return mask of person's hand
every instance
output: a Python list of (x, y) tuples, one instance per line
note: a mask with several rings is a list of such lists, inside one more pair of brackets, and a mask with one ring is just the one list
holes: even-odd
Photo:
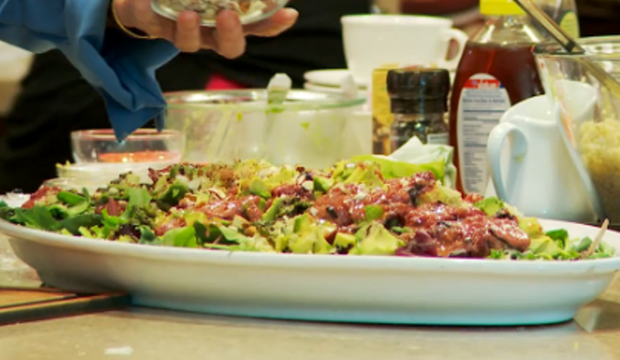
[(201, 49), (211, 49), (228, 58), (234, 58), (244, 54), (246, 43), (245, 36), (251, 35), (268, 37), (275, 36), (291, 27), (297, 19), (298, 15), (296, 10), (287, 8), (279, 11), (269, 19), (256, 24), (242, 26), (238, 15), (234, 11), (226, 10), (219, 13), (216, 20), (216, 28), (201, 27), (198, 14), (190, 11), (182, 12), (176, 22), (169, 20), (158, 15), (151, 9), (150, 0), (111, 0), (119, 22), (125, 27), (138, 29), (153, 37), (165, 39), (172, 42), (180, 50), (184, 52), (195, 52)]

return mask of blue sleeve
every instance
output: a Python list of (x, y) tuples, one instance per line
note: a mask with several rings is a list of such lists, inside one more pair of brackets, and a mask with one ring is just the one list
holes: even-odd
[(110, 120), (118, 138), (122, 139), (154, 117), (159, 127), (163, 126), (163, 115), (165, 104), (160, 88), (155, 79), (155, 70), (175, 56), (178, 52), (172, 44), (163, 40), (143, 40), (120, 36), (106, 39), (106, 50), (103, 49), (108, 10), (110, 0), (0, 0), (0, 40), (36, 53), (44, 52), (54, 48), (60, 49), (91, 85), (99, 91), (106, 103)]

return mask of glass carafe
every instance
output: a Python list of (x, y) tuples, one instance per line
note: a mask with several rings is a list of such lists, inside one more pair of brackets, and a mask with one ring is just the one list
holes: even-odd
[[(536, 3), (558, 24), (570, 35), (574, 38), (580, 38), (580, 33), (577, 13), (576, 0), (536, 0)], [(537, 23), (534, 23), (534, 25), (541, 35), (546, 36), (546, 30)]]
[(556, 44), (547, 43), (538, 45), (534, 51), (546, 92), (554, 104), (554, 116), (562, 132), (565, 143), (569, 150), (592, 199), (594, 207), (598, 209), (599, 217), (609, 219), (612, 224), (620, 224), (620, 158), (620, 98), (612, 93), (608, 87), (600, 82), (589, 71), (585, 61), (595, 62), (620, 82), (620, 36), (603, 37), (582, 39), (579, 43), (585, 48), (588, 55), (568, 55)]

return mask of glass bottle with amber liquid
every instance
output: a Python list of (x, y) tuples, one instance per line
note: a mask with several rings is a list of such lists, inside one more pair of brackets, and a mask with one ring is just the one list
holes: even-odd
[(489, 18), (484, 27), (467, 43), (458, 67), (452, 91), (450, 106), (450, 143), (454, 148), (457, 171), (457, 189), (466, 194), (477, 193), (482, 194), (486, 192), (489, 179), (486, 149), (487, 140), (491, 131), (497, 124), (505, 111), (522, 100), (544, 93), (532, 51), (533, 46), (540, 41), (542, 37), (519, 6), (511, 0), (480, 0), (480, 11)]

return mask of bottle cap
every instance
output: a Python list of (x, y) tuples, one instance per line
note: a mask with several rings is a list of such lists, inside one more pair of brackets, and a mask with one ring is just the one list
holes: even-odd
[(448, 110), (447, 99), (451, 85), (449, 72), (444, 69), (400, 69), (389, 71), (387, 77), (387, 89), (390, 96), (392, 113), (397, 114), (443, 113)]
[(526, 14), (517, 3), (512, 0), (480, 0), (480, 13), (484, 15), (497, 16), (509, 16), (526, 15)]

